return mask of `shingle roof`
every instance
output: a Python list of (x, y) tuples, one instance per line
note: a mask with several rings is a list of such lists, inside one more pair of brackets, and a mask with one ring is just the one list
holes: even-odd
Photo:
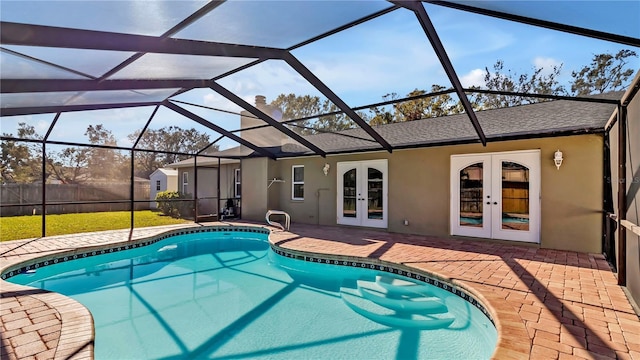
[[(556, 100), (538, 103), (476, 112), (477, 117), (489, 141), (498, 141), (518, 138), (551, 136), (561, 134), (570, 134), (600, 132), (604, 130), (604, 126), (615, 109), (615, 104), (566, 100)], [(395, 148), (435, 146), (456, 143), (475, 143), (479, 141), (476, 133), (466, 114), (453, 115), (377, 126), (373, 128)], [(327, 133), (305, 136), (305, 138), (328, 153), (355, 152), (380, 149), (380, 145), (368, 136), (364, 130), (357, 128), (334, 133)], [(297, 143), (287, 143), (280, 147), (268, 149), (276, 152), (276, 156), (306, 155), (313, 153)], [(612, 92), (598, 97), (612, 100), (621, 99), (623, 92)], [(214, 155), (238, 153), (238, 147)]]

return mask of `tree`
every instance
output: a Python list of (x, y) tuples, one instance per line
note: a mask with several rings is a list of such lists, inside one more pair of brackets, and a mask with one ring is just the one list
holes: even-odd
[[(284, 121), (315, 116), (316, 115), (337, 112), (336, 114), (321, 116), (315, 119), (308, 119), (295, 122), (292, 125), (297, 127), (299, 133), (306, 135), (329, 131), (339, 131), (348, 129), (353, 127), (351, 119), (345, 114), (341, 112), (339, 108), (328, 99), (322, 99), (318, 96), (306, 95), (296, 95), (291, 93), (289, 94), (281, 94), (269, 104), (272, 106), (277, 107), (282, 110)], [(362, 117), (366, 117), (365, 113), (357, 113)]]
[(606, 53), (594, 55), (591, 64), (583, 67), (578, 71), (573, 71), (571, 75), (573, 79), (571, 90), (574, 95), (581, 96), (592, 94), (601, 94), (605, 92), (621, 90), (627, 87), (629, 78), (634, 74), (634, 68), (626, 68), (629, 60), (638, 56), (636, 52), (628, 49), (623, 49), (614, 55)]
[[(562, 66), (553, 66), (550, 72), (545, 74), (544, 68), (534, 68), (532, 74), (518, 74), (509, 70), (504, 71), (504, 61), (498, 60), (493, 66), (493, 74), (489, 69), (485, 67), (485, 75), (484, 80), (486, 89), (491, 90), (510, 92), (529, 93), (552, 95), (565, 95), (566, 93), (564, 86), (560, 85), (558, 80)], [(480, 94), (476, 96), (473, 106), (478, 110), (485, 109), (500, 108), (540, 102), (546, 100), (540, 98), (504, 95), (486, 94)]]
[[(30, 183), (42, 179), (42, 148), (40, 144), (22, 142), (11, 140), (3, 140), (0, 144), (1, 151), (0, 158), (0, 174), (2, 183)], [(42, 139), (37, 135), (34, 127), (25, 123), (18, 123), (17, 138), (21, 138)], [(12, 134), (3, 133), (3, 137), (13, 138)]]
[[(122, 155), (117, 149), (112, 149), (101, 147), (82, 147), (78, 146), (65, 148), (59, 152), (47, 152), (47, 170), (54, 178), (63, 183), (67, 184), (82, 183), (91, 180), (108, 180), (129, 177), (129, 168), (126, 156)], [(89, 125), (84, 134), (88, 139), (90, 144), (102, 146), (117, 146), (115, 138), (111, 131), (106, 129), (101, 123), (97, 125)]]
[[(204, 149), (211, 143), (210, 136), (193, 128), (185, 130), (177, 126), (170, 126), (157, 129), (147, 129), (138, 143), (137, 148), (142, 149), (151, 149), (163, 152), (162, 153), (141, 151), (136, 152), (135, 163), (135, 174), (141, 177), (148, 178), (152, 172), (169, 164), (184, 160), (190, 157), (189, 155), (179, 155), (174, 153), (195, 154)], [(128, 135), (128, 140), (135, 142), (140, 136), (140, 129), (132, 134)], [(219, 150), (218, 145), (214, 145), (207, 149), (207, 152), (214, 152)]]

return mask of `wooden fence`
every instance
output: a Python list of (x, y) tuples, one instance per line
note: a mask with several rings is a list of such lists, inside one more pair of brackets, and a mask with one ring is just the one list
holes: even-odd
[[(131, 188), (129, 183), (92, 183), (90, 184), (46, 184), (46, 214), (55, 214), (114, 211), (130, 211)], [(42, 204), (42, 184), (5, 184), (0, 186), (0, 216), (11, 216), (42, 214), (42, 206), (36, 204)], [(139, 182), (134, 183), (134, 200), (146, 201), (135, 204), (135, 210), (146, 210), (150, 208), (149, 204), (150, 188), (149, 183)], [(123, 203), (105, 203), (67, 204), (71, 202), (107, 202), (116, 201)]]

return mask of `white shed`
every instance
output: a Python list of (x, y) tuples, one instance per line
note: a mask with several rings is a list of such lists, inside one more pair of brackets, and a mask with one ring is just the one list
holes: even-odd
[(159, 168), (153, 172), (150, 176), (150, 206), (152, 209), (156, 209), (156, 202), (154, 201), (158, 192), (167, 191), (178, 191), (178, 170), (170, 168)]

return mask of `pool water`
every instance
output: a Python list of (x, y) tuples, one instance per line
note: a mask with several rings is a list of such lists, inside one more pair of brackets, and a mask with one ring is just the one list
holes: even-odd
[(230, 232), (180, 235), (143, 247), (50, 265), (30, 273), (13, 276), (9, 281), (54, 291), (70, 296), (85, 305), (93, 314), (95, 326), (95, 359), (102, 359), (388, 359), (489, 359), (497, 342), (496, 329), (487, 317), (468, 301), (440, 288), (396, 275), (365, 269), (315, 263), (280, 256), (271, 250), (264, 234)]

